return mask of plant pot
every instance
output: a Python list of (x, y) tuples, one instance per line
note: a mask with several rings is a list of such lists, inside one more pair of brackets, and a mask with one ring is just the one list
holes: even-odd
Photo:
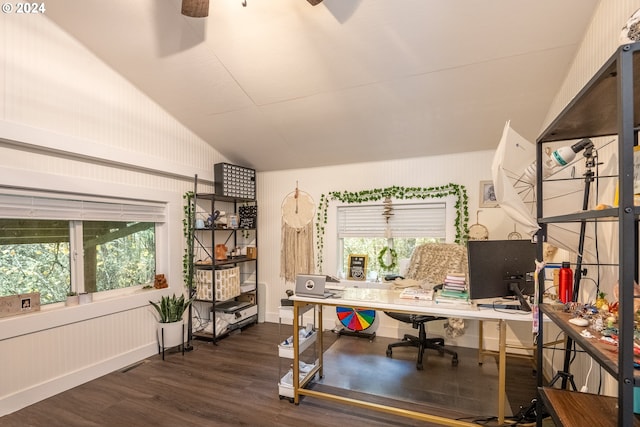
[(157, 330), (158, 341), (160, 349), (164, 349), (183, 345), (185, 341), (185, 336), (186, 328), (184, 328), (184, 321), (169, 323), (158, 323)]
[(67, 296), (65, 303), (66, 306), (74, 306), (79, 304), (79, 296), (77, 295), (73, 295), (75, 296)]

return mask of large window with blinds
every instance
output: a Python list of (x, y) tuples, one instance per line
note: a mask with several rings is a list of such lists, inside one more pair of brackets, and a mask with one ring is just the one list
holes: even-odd
[(346, 271), (349, 254), (364, 254), (368, 256), (367, 279), (374, 281), (383, 275), (400, 273), (400, 260), (409, 258), (415, 247), (428, 242), (444, 242), (446, 238), (446, 204), (441, 202), (428, 203), (393, 204), (393, 209), (389, 210), (382, 204), (350, 205), (337, 207), (337, 228), (339, 252), (338, 273), (343, 276)]
[(33, 292), (40, 292), (41, 303), (46, 304), (64, 301), (69, 291), (95, 293), (131, 287), (152, 282), (156, 271), (156, 225), (165, 221), (165, 204), (139, 201), (129, 201), (65, 195), (22, 194), (0, 193), (0, 296)]

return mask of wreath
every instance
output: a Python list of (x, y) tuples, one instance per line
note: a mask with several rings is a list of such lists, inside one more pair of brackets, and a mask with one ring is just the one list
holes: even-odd
[[(386, 246), (378, 253), (378, 262), (381, 268), (385, 271), (390, 271), (394, 270), (397, 265), (397, 253), (395, 249), (388, 246)], [(385, 263), (385, 258), (387, 251), (390, 253), (391, 262), (388, 264)]]

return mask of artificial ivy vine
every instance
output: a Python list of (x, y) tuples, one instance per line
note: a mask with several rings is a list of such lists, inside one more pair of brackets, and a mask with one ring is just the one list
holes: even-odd
[(183, 195), (184, 203), (183, 209), (184, 215), (182, 222), (183, 224), (183, 234), (186, 240), (186, 247), (183, 256), (183, 278), (185, 285), (190, 289), (192, 288), (193, 278), (193, 272), (192, 268), (193, 256), (192, 252), (194, 236), (192, 220), (194, 216), (194, 210), (195, 208), (192, 201), (194, 196), (194, 192), (187, 192)]
[(327, 222), (327, 215), (329, 202), (335, 200), (348, 204), (369, 202), (383, 200), (387, 197), (401, 200), (412, 199), (440, 198), (451, 196), (456, 196), (455, 208), (456, 212), (455, 227), (456, 232), (455, 243), (465, 243), (468, 232), (468, 222), (469, 218), (468, 207), (468, 198), (465, 186), (451, 183), (446, 185), (437, 187), (404, 187), (394, 186), (381, 189), (364, 190), (359, 192), (336, 191), (321, 195), (316, 216), (316, 239), (317, 259), (316, 264), (318, 271), (322, 272), (322, 266), (325, 226)]

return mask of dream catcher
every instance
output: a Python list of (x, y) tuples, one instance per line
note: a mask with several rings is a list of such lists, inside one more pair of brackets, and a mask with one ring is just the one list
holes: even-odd
[(284, 278), (286, 282), (295, 282), (297, 274), (308, 274), (313, 272), (314, 264), (313, 237), (313, 219), (315, 215), (315, 204), (311, 196), (307, 193), (298, 189), (296, 184), (296, 189), (285, 197), (281, 206), (282, 219), (281, 224), (281, 267), (280, 276)]

